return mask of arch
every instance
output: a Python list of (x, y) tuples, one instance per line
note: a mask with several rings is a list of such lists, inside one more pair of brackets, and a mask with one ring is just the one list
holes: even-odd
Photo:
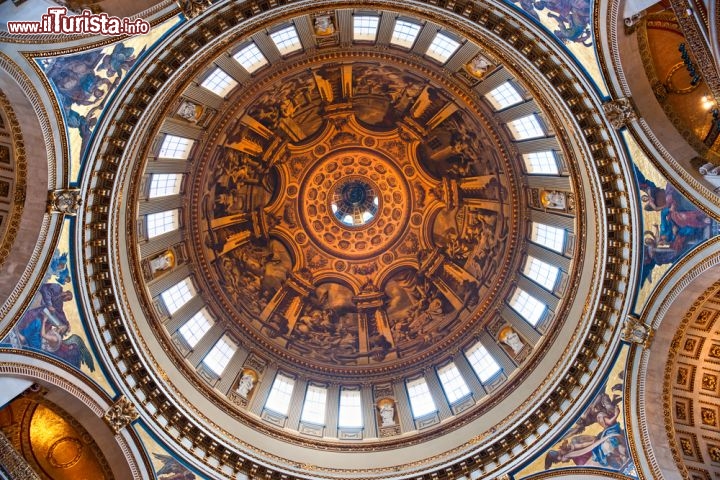
[(91, 384), (76, 372), (55, 361), (30, 352), (14, 351), (10, 353), (0, 353), (0, 379), (8, 377), (31, 380), (49, 390), (45, 398), (58, 405), (62, 405), (63, 409), (73, 416), (92, 437), (109, 461), (114, 476), (118, 479), (130, 478), (146, 480), (153, 479), (152, 468), (145, 454), (139, 438), (132, 428), (125, 428), (115, 434), (102, 418), (113, 404), (113, 400), (95, 385)]
[[(21, 312), (31, 296), (31, 290), (39, 285), (39, 273), (46, 268), (37, 268), (43, 257), (50, 254), (55, 237), (59, 232), (58, 217), (46, 216), (48, 191), (57, 188), (56, 156), (54, 143), (55, 139), (50, 125), (49, 114), (29, 80), (16, 64), (4, 56), (0, 57), (0, 106), (8, 116), (8, 127), (12, 135), (14, 167), (17, 173), (13, 213), (5, 221), (9, 222), (8, 234), (0, 242), (2, 249), (0, 253), (0, 299), (6, 299), (0, 308), (0, 334), (4, 334), (17, 314)], [(49, 183), (34, 181), (25, 182), (26, 172), (32, 172), (32, 178), (47, 178)], [(5, 239), (8, 244), (2, 244)]]
[(634, 17), (622, 18), (629, 4), (636, 3), (631, 0), (599, 0), (595, 7), (596, 22), (595, 33), (601, 66), (612, 97), (617, 99), (627, 97), (632, 99), (634, 116), (628, 120), (627, 127), (639, 144), (647, 154), (653, 164), (666, 174), (680, 190), (685, 195), (698, 201), (706, 212), (712, 213), (716, 211), (717, 195), (712, 191), (713, 187), (700, 173), (693, 161), (698, 154), (680, 133), (667, 116), (657, 99), (645, 70), (637, 42), (637, 33), (633, 32), (638, 19)]
[[(636, 430), (638, 434), (629, 436), (633, 439), (639, 462), (637, 466), (650, 478), (663, 479), (683, 478), (685, 473), (674, 437), (674, 427), (668, 424), (672, 419), (670, 408), (669, 370), (676, 349), (673, 345), (677, 333), (682, 330), (689, 317), (686, 313), (694, 311), (694, 304), (720, 276), (720, 237), (715, 237), (674, 266), (661, 281), (642, 313), (641, 320), (652, 327), (655, 333), (650, 348), (635, 352), (630, 373), (632, 380), (631, 399), (632, 423), (629, 430)], [(653, 420), (662, 418), (664, 422)]]

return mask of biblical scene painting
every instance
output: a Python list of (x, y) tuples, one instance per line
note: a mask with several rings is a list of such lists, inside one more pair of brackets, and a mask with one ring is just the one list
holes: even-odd
[(141, 426), (135, 426), (136, 430), (139, 435), (151, 461), (157, 480), (202, 480), (204, 477), (197, 475), (191, 471), (163, 446), (159, 444), (151, 434)]
[(131, 37), (114, 44), (75, 54), (37, 59), (38, 64), (52, 85), (68, 129), (71, 159), (71, 181), (77, 181), (81, 160), (89, 143), (93, 131), (112, 93), (126, 76), (137, 60), (148, 48), (180, 20), (175, 17), (154, 28), (149, 34)]
[(93, 378), (97, 383), (111, 391), (103, 374), (96, 368), (97, 362), (91, 349), (79, 311), (77, 292), (73, 279), (74, 274), (71, 264), (69, 238), (72, 220), (66, 220), (63, 229), (58, 247), (54, 251), (49, 267), (38, 290), (28, 308), (1, 343), (14, 348), (33, 350), (58, 359)]
[(551, 448), (522, 470), (513, 476), (514, 479), (531, 479), (540, 473), (558, 469), (583, 467), (606, 470), (620, 473), (632, 478), (637, 478), (637, 472), (629, 450), (624, 413), (624, 389), (627, 358), (629, 348), (626, 344), (621, 350), (607, 380), (574, 423)]
[(594, 45), (592, 22), (594, 0), (505, 0), (507, 2), (515, 5), (546, 28), (551, 33), (577, 58), (579, 65), (584, 68), (600, 89), (606, 94), (606, 89), (603, 78), (600, 72)]
[(694, 248), (719, 233), (718, 223), (709, 217), (676, 189), (651, 163), (629, 134), (625, 133), (624, 136), (633, 160), (633, 167), (640, 196), (643, 236), (641, 274), (635, 311), (640, 312), (651, 292), (666, 272), (678, 261)]
[[(305, 70), (282, 77), (269, 92), (247, 100), (227, 126), (223, 143), (214, 150), (206, 161), (199, 207), (203, 214), (199, 226), (205, 258), (224, 296), (229, 314), (250, 325), (275, 345), (303, 358), (333, 365), (371, 364), (418, 354), (441, 341), (458, 322), (474, 321), (484, 298), (504, 273), (511, 226), (511, 197), (503, 152), (496, 148), (487, 126), (416, 71), (360, 61)], [(159, 257), (152, 271), (170, 261)]]

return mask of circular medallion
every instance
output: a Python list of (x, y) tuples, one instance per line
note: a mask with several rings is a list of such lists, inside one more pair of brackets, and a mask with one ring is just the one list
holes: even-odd
[(392, 246), (403, 232), (408, 219), (411, 206), (410, 190), (397, 164), (384, 155), (359, 148), (334, 152), (323, 158), (307, 175), (310, 181), (303, 182), (299, 196), (300, 217), (309, 235), (319, 248), (334, 256), (356, 259), (374, 256)]

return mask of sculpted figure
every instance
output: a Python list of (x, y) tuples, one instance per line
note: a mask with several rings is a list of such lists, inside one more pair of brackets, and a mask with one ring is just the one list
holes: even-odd
[(381, 427), (386, 427), (395, 425), (394, 414), (394, 406), (392, 401), (385, 401), (379, 406), (380, 415), (382, 422)]
[(331, 35), (335, 32), (335, 28), (332, 19), (330, 15), (322, 15), (315, 18), (314, 25), (314, 31), (317, 36), (327, 36)]
[(505, 344), (511, 348), (514, 354), (518, 354), (523, 349), (525, 345), (522, 340), (517, 333), (510, 327), (506, 327), (500, 332), (499, 337), (500, 341)]
[(249, 393), (252, 389), (255, 382), (255, 378), (253, 374), (248, 371), (246, 371), (242, 376), (238, 384), (236, 391), (242, 398), (247, 399)]

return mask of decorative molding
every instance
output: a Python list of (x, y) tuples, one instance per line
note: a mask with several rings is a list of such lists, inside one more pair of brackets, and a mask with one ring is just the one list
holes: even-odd
[(41, 480), (40, 478), (25, 460), (21, 454), (17, 451), (9, 440), (1, 430), (0, 433), (0, 465), (3, 471), (7, 473), (11, 479), (34, 480)]
[(7, 259), (10, 254), (19, 230), (21, 217), (24, 210), (27, 186), (27, 163), (26, 152), (22, 133), (19, 122), (12, 107), (11, 103), (4, 92), (0, 89), (0, 110), (4, 111), (7, 118), (6, 128), (11, 135), (13, 150), (10, 154), (10, 167), (13, 171), (15, 178), (13, 189), (14, 194), (8, 217), (4, 220), (5, 234), (0, 228), (0, 268)]
[[(89, 381), (60, 360), (41, 354), (26, 350), (19, 351), (14, 349), (0, 348), (0, 375), (15, 376), (34, 379), (41, 385), (52, 385), (65, 392), (80, 402), (98, 418), (103, 418), (105, 411), (104, 402), (110, 403), (106, 393), (94, 382)], [(128, 470), (132, 473), (132, 479), (140, 479), (149, 478), (145, 472), (152, 472), (152, 466), (149, 459), (140, 452), (144, 452), (140, 447), (141, 440), (132, 429), (128, 429), (114, 437), (118, 447), (123, 451)]]
[[(674, 265), (670, 271), (665, 274), (644, 307), (640, 319), (656, 330), (660, 328), (671, 306), (693, 281), (709, 269), (720, 264), (720, 237), (714, 237), (708, 241), (699, 249), (692, 252)], [(652, 348), (637, 351), (637, 359), (630, 361), (633, 371), (636, 396), (634, 409), (639, 414), (630, 425), (631, 430), (637, 430), (638, 436), (637, 444), (641, 449), (641, 454), (647, 464), (646, 469), (652, 478), (664, 478), (653, 444), (657, 443), (653, 439), (659, 435), (667, 436), (671, 450), (675, 448), (673, 459), (681, 471), (678, 461), (681, 457), (672, 437), (661, 425), (657, 424), (657, 419), (648, 420), (642, 407), (646, 402), (647, 376)], [(663, 400), (666, 410), (670, 409), (669, 393), (665, 391)], [(649, 427), (654, 425), (659, 427), (651, 432)], [(631, 350), (630, 355), (635, 356), (636, 350)], [(635, 443), (631, 443), (631, 449), (635, 450)], [(645, 475), (639, 468), (638, 473)], [(633, 455), (639, 458), (639, 452)], [(686, 317), (683, 322), (690, 321)], [(661, 434), (658, 430), (663, 430)]]
[[(531, 412), (521, 431), (503, 424), (499, 427), (502, 433), (482, 434), (446, 454), (398, 467), (373, 469), (371, 474), (389, 477), (396, 476), (399, 468), (405, 468), (423, 478), (431, 478), (438, 473), (428, 472), (428, 467), (461, 456), (468, 459), (467, 468), (480, 468), (484, 465), (497, 465), (498, 458), (508, 461), (527, 451), (530, 445), (522, 444), (523, 448), (515, 448), (527, 439), (533, 429), (556, 428), (557, 420), (547, 420), (562, 410), (566, 411), (568, 402), (576, 402), (587, 389), (586, 369), (579, 368), (567, 371), (569, 365), (584, 366), (594, 364), (593, 369), (605, 366), (608, 348), (598, 354), (597, 347), (617, 341), (619, 318), (628, 307), (626, 293), (630, 273), (614, 273), (606, 275), (602, 262), (598, 262), (593, 273), (602, 283), (610, 298), (595, 305), (591, 299), (586, 302), (585, 309), (589, 318), (576, 330), (573, 345), (584, 346), (579, 350), (569, 347), (568, 361), (550, 372), (552, 383), (563, 385), (551, 397), (539, 404), (523, 404), (513, 414)], [(578, 209), (591, 208), (596, 219), (598, 231), (605, 231), (599, 220), (605, 213), (605, 204), (616, 209), (633, 202), (630, 196), (631, 182), (627, 168), (611, 151), (618, 149), (607, 138), (616, 139), (604, 121), (599, 121), (599, 104), (592, 92), (583, 94), (584, 101), (578, 101), (578, 91), (587, 92), (582, 80), (575, 79), (562, 67), (557, 53), (541, 39), (525, 37), (535, 30), (523, 31), (513, 29), (493, 10), (494, 6), (467, 3), (448, 23), (451, 28), (470, 29), (469, 22), (476, 23), (482, 28), (493, 28), (496, 35), (511, 38), (510, 42), (519, 49), (513, 55), (525, 55), (527, 63), (539, 72), (538, 77), (557, 88), (559, 97), (548, 100), (541, 106), (548, 111), (561, 109), (577, 131), (571, 131), (563, 148), (573, 152), (584, 164), (598, 163), (597, 180), (590, 187), (598, 197), (587, 203), (582, 199), (578, 199)], [(128, 297), (124, 285), (115, 293), (95, 289), (94, 275), (109, 272), (117, 260), (107, 250), (94, 252), (85, 261), (84, 279), (88, 292), (97, 292), (91, 305), (85, 297), (86, 306), (99, 318), (96, 327), (105, 339), (101, 344), (106, 356), (116, 361), (128, 361), (138, 355), (135, 345), (146, 348), (144, 340), (138, 337), (137, 325), (132, 312), (123, 311), (122, 320), (117, 314)], [(121, 381), (132, 382), (135, 391), (145, 399), (141, 403), (143, 409), (153, 407), (156, 414), (169, 421), (162, 434), (179, 441), (197, 432), (221, 428), (191, 405), (176, 406), (188, 401), (187, 395), (162, 382), (168, 380), (152, 354), (147, 352), (147, 361), (156, 372), (148, 372), (141, 363), (130, 371), (117, 374)], [(186, 448), (188, 455), (198, 457), (197, 463), (208, 466), (207, 456), (211, 456), (223, 465), (241, 464), (249, 457), (258, 456), (280, 462), (284, 461), (227, 433), (222, 444), (212, 441)], [(127, 218), (93, 209), (97, 207), (106, 208), (111, 201), (113, 181), (122, 181), (127, 172), (122, 170), (100, 185), (92, 185), (98, 193), (96, 205), (85, 206), (81, 214), (83, 219), (91, 222), (126, 219), (128, 223), (121, 225), (132, 231), (135, 219), (131, 214)], [(610, 220), (608, 255), (614, 258), (623, 258), (632, 245), (633, 224), (617, 215)], [(158, 89), (151, 85), (162, 85), (169, 75), (151, 65), (138, 73), (147, 75), (136, 85), (138, 94), (132, 100), (149, 105)], [(97, 162), (88, 169), (117, 169), (117, 163), (123, 156), (122, 150), (110, 147), (95, 157)], [(99, 229), (82, 231), (83, 240), (103, 238), (118, 249), (118, 231), (103, 231)], [(218, 9), (217, 15), (224, 20), (238, 19), (235, 5), (227, 5), (225, 10)], [(396, 2), (371, 2), (378, 7), (412, 11), (413, 6), (402, 6)], [(130, 132), (139, 127), (136, 121), (124, 117), (115, 119)], [(317, 467), (325, 477), (357, 471)], [(185, 54), (170, 44), (165, 52), (166, 58), (179, 58)], [(240, 33), (236, 36), (219, 43), (218, 48), (225, 49)], [(258, 474), (271, 474), (270, 467), (256, 467)], [(204, 53), (210, 61), (218, 53), (209, 49)], [(226, 440), (236, 441), (237, 449), (226, 448)], [(290, 7), (308, 8), (307, 2), (298, 2)], [(173, 402), (163, 401), (164, 395), (173, 395)], [(517, 64), (517, 59), (508, 55), (507, 62)], [(255, 28), (257, 24), (248, 21), (248, 29)], [(132, 152), (139, 152), (143, 145), (136, 145)], [(370, 450), (378, 449), (375, 445), (362, 446)], [(293, 12), (289, 7), (285, 14), (287, 19)], [(599, 189), (605, 190), (606, 196), (601, 199)], [(221, 470), (208, 465), (209, 472)], [(197, 22), (199, 29), (204, 18), (200, 17)], [(192, 75), (193, 69), (188, 67), (186, 75)], [(249, 6), (242, 14), (251, 15)], [(426, 10), (441, 9), (427, 5)], [(475, 452), (472, 457), (467, 455), (468, 450)], [(132, 336), (137, 342), (125, 341)], [(227, 28), (236, 26), (231, 20)], [(126, 107), (138, 108), (139, 103)], [(588, 147), (592, 154), (584, 149), (580, 145)], [(197, 418), (197, 424), (187, 417)], [(324, 448), (336, 448), (323, 443)], [(297, 464), (285, 468), (297, 469)], [(571, 141), (578, 149), (570, 148)], [(602, 248), (597, 246), (599, 256)], [(540, 388), (549, 388), (547, 383)], [(314, 445), (308, 441), (303, 445)], [(149, 307), (143, 313), (151, 312)]]
[[(143, 19), (149, 21), (152, 27), (157, 26), (177, 14), (179, 10), (175, 0), (163, 0), (158, 3), (128, 18), (133, 19)], [(5, 44), (9, 43), (33, 45), (49, 45), (53, 46), (67, 41), (67, 35), (58, 34), (13, 35), (5, 31), (0, 31), (0, 42)], [(93, 49), (97, 47), (114, 43), (131, 37), (130, 35), (126, 35), (107, 37), (101, 37), (101, 39), (93, 43), (91, 39), (97, 39), (99, 35), (83, 34), (72, 35), (74, 39), (82, 40), (89, 39), (91, 42), (83, 46), (87, 49)]]
[(705, 24), (701, 26), (693, 13), (695, 8), (688, 0), (670, 0), (670, 3), (677, 20), (679, 26), (689, 45), (691, 51), (696, 60), (702, 74), (703, 79), (710, 90), (715, 100), (716, 105), (720, 105), (720, 76), (708, 44), (706, 36), (701, 29), (706, 28)]
[(48, 207), (48, 213), (56, 213), (75, 217), (82, 202), (81, 193), (79, 189), (60, 189), (49, 192)]
[(133, 403), (126, 396), (120, 396), (118, 399), (103, 416), (103, 418), (109, 427), (116, 433), (129, 426), (131, 423), (139, 418), (139, 414)]
[(639, 345), (644, 348), (650, 348), (654, 334), (654, 330), (649, 326), (640, 320), (640, 318), (634, 315), (627, 315), (622, 333), (622, 340)]
[(185, 16), (190, 19), (197, 17), (210, 7), (212, 4), (210, 0), (177, 0), (177, 4), (180, 9)]
[(624, 97), (609, 101), (603, 104), (603, 109), (608, 120), (614, 129), (619, 129), (625, 126), (638, 117), (630, 98)]

